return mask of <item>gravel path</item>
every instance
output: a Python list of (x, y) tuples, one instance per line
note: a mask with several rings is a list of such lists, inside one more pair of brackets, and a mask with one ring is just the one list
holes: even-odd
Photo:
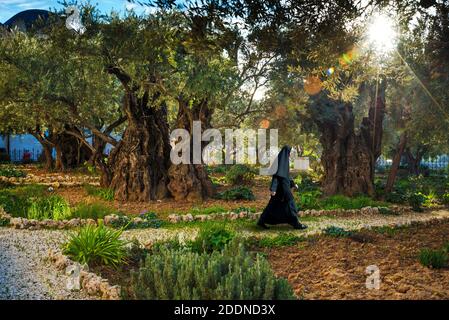
[[(51, 230), (37, 230), (33, 231), (8, 228), (0, 228), (0, 299), (90, 299), (82, 292), (71, 292), (66, 289), (67, 277), (57, 270), (45, 260), (50, 249), (58, 249), (67, 236), (67, 231)], [(399, 226), (414, 221), (426, 221), (434, 218), (449, 219), (449, 210), (440, 210), (429, 213), (409, 213), (398, 216), (365, 216), (345, 218), (335, 218), (323, 217), (307, 223), (309, 227), (306, 231), (298, 231), (285, 227), (278, 227), (265, 231), (245, 231), (241, 233), (247, 235), (268, 236), (277, 234), (281, 231), (288, 230), (296, 234), (307, 235), (319, 233), (328, 226), (332, 225), (342, 227), (349, 230), (356, 230), (360, 228), (387, 225), (395, 225)], [(123, 237), (129, 240), (136, 239), (144, 244), (159, 240), (164, 240), (178, 236), (181, 240), (195, 237), (197, 230), (190, 228), (184, 229), (142, 229), (125, 231)]]

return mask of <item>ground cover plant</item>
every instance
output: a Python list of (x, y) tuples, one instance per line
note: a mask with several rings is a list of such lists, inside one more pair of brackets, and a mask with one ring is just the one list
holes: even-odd
[(252, 200), (256, 199), (251, 189), (245, 186), (237, 186), (239, 187), (234, 187), (225, 191), (218, 193), (216, 196), (217, 199), (228, 200)]
[(120, 239), (123, 230), (116, 230), (108, 228), (103, 225), (96, 226), (88, 225), (83, 227), (78, 231), (71, 234), (69, 240), (63, 245), (63, 252), (75, 261), (91, 266), (102, 265), (117, 267), (126, 262), (127, 252), (126, 248), (127, 242)]
[(107, 201), (111, 201), (114, 200), (114, 190), (113, 190), (109, 188), (103, 188), (90, 185), (85, 185), (84, 187), (88, 195), (92, 195), (100, 198)]
[(293, 299), (294, 295), (291, 288), (285, 279), (280, 279), (275, 277), (267, 261), (259, 254), (254, 254), (247, 251), (242, 243), (235, 241), (226, 246), (222, 251), (218, 251), (198, 253), (182, 249), (173, 249), (162, 246), (147, 256), (145, 261), (139, 269), (131, 272), (131, 282), (129, 290), (129, 297), (136, 299), (168, 299), (172, 300), (187, 299), (262, 299), (266, 300), (285, 299)]

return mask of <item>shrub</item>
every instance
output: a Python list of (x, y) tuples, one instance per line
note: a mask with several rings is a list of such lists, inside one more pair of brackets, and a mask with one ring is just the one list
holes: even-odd
[(314, 191), (319, 189), (319, 184), (313, 180), (309, 173), (304, 172), (300, 172), (294, 180), (295, 184), (299, 185), (298, 186), (298, 190), (302, 193), (305, 192)]
[(227, 182), (233, 185), (244, 184), (248, 184), (252, 182), (255, 176), (255, 173), (253, 169), (248, 166), (241, 164), (237, 164), (232, 166), (231, 167), (228, 171), (227, 171), (225, 176)]
[(63, 252), (74, 260), (83, 264), (85, 263), (90, 266), (103, 265), (108, 265), (116, 267), (126, 262), (127, 251), (126, 246), (127, 242), (120, 239), (123, 230), (116, 230), (108, 228), (103, 225), (97, 226), (88, 225), (80, 229), (77, 233), (72, 233), (69, 240), (63, 247)]
[(348, 237), (352, 235), (352, 233), (351, 231), (347, 231), (344, 229), (340, 227), (334, 226), (330, 226), (325, 229), (324, 230), (324, 234), (329, 236), (336, 237)]
[(320, 190), (311, 190), (313, 191), (308, 191), (300, 192), (299, 195), (299, 199), (298, 206), (301, 210), (318, 209), (320, 208), (320, 198), (322, 194)]
[(408, 202), (412, 209), (413, 210), (417, 212), (421, 212), (422, 210), (422, 205), (424, 204), (425, 200), (425, 196), (420, 192), (414, 192), (416, 193), (411, 193), (408, 197)]
[(247, 251), (242, 245), (235, 241), (222, 251), (215, 251), (211, 254), (191, 252), (181, 249), (170, 249), (163, 246), (159, 247), (157, 251), (147, 256), (145, 262), (138, 271), (131, 271), (130, 292), (131, 298), (149, 300), (158, 299), (179, 300), (196, 299), (213, 300), (261, 299), (265, 300), (286, 299), (293, 299), (294, 295), (292, 289), (286, 280), (276, 278), (271, 269), (268, 261), (259, 254), (255, 256)]
[(142, 222), (138, 224), (132, 223), (130, 224), (130, 228), (159, 228), (162, 226), (162, 222), (163, 221), (158, 218), (156, 213), (152, 212), (144, 212), (139, 215), (139, 217), (143, 220)]
[(60, 220), (69, 219), (71, 216), (71, 211), (69, 205), (66, 200), (62, 197), (58, 195), (54, 195), (39, 199), (33, 202), (29, 208), (26, 216), (30, 219), (42, 220), (47, 219), (56, 220)]
[(102, 188), (90, 185), (85, 185), (84, 188), (86, 191), (88, 195), (90, 195), (98, 197), (107, 201), (111, 201), (114, 200), (114, 190), (109, 188)]
[(255, 197), (251, 189), (247, 187), (243, 186), (239, 186), (233, 188), (217, 194), (216, 197), (217, 199), (228, 200), (255, 200)]
[(449, 204), (449, 193), (445, 193), (442, 197), (442, 202), (445, 204)]
[(73, 211), (72, 216), (75, 217), (83, 219), (93, 219), (95, 220), (104, 218), (107, 215), (114, 213), (114, 210), (100, 202), (95, 202), (93, 203), (87, 204), (83, 203), (78, 205)]
[(32, 203), (38, 199), (45, 197), (47, 188), (41, 185), (28, 185), (26, 186), (18, 187), (0, 190), (0, 204), (6, 212), (16, 217), (27, 217), (28, 211)]
[(211, 252), (217, 250), (223, 250), (226, 245), (234, 238), (235, 234), (224, 225), (211, 224), (211, 225), (206, 224), (200, 231), (198, 236), (195, 240), (190, 243), (190, 247), (193, 251), (198, 252)]
[(426, 248), (420, 250), (419, 256), (419, 260), (421, 264), (427, 267), (436, 268), (442, 268), (446, 266), (448, 261), (448, 256), (447, 252), (443, 249), (438, 250), (434, 250)]
[(261, 247), (270, 247), (268, 248), (274, 247), (291, 246), (301, 241), (303, 241), (303, 238), (296, 236), (292, 234), (287, 233), (285, 234), (280, 234), (274, 237), (265, 237), (259, 240), (258, 245)]
[(0, 167), (0, 176), (9, 177), (26, 177), (26, 173), (24, 171), (16, 169), (15, 167), (11, 166), (4, 166)]
[(379, 208), (379, 213), (385, 215), (395, 215), (396, 213), (392, 210), (387, 207), (379, 207), (378, 210)]
[(439, 203), (438, 197), (436, 193), (432, 190), (427, 194), (425, 195), (424, 196), (425, 199), (423, 205), (425, 207), (431, 208), (437, 206)]
[(388, 202), (396, 204), (402, 204), (407, 202), (407, 196), (406, 192), (400, 189), (397, 189), (385, 195), (385, 200)]

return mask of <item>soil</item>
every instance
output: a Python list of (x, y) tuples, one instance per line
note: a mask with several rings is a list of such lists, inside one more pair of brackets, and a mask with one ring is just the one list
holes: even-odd
[[(218, 206), (231, 210), (241, 207), (249, 207), (260, 211), (265, 207), (269, 200), (269, 190), (268, 192), (269, 181), (263, 177), (257, 177), (254, 181), (252, 185), (248, 186), (252, 189), (256, 199), (252, 201), (246, 200), (241, 200), (229, 201), (210, 198), (198, 203), (183, 201), (176, 201), (171, 198), (156, 201), (140, 202), (135, 202), (131, 201), (123, 202), (115, 200), (113, 201), (104, 201), (96, 197), (88, 195), (83, 187), (60, 187), (55, 191), (62, 196), (73, 206), (75, 206), (80, 203), (102, 202), (111, 207), (126, 214), (138, 214), (145, 211), (153, 211), (157, 213), (159, 217), (163, 219), (168, 217), (171, 213), (187, 213), (193, 208), (204, 208)], [(216, 192), (220, 192), (233, 187), (228, 185), (219, 185)]]
[[(336, 238), (325, 236), (311, 238), (294, 246), (268, 249), (263, 250), (268, 254), (268, 258), (277, 276), (285, 277), (293, 287), (296, 295), (300, 298), (307, 299), (449, 299), (449, 269), (432, 269), (422, 266), (419, 262), (418, 257), (420, 249), (428, 247), (434, 249), (439, 248), (449, 241), (449, 221), (434, 224), (414, 226), (403, 229), (395, 229), (383, 234), (375, 231), (364, 231), (351, 238)], [(371, 265), (376, 265), (380, 271), (380, 289), (367, 289), (365, 284), (368, 276), (365, 269)]]

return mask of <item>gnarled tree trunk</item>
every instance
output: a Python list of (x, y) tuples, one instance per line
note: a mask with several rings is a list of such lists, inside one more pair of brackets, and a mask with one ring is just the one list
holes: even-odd
[(371, 103), (368, 116), (363, 119), (359, 130), (355, 131), (354, 116), (351, 104), (329, 99), (325, 92), (314, 98), (314, 103), (311, 104), (312, 117), (321, 132), (321, 142), (323, 149), (321, 160), (324, 170), (323, 190), (326, 195), (343, 194), (350, 196), (362, 194), (374, 195), (374, 174), (375, 164), (381, 152), (382, 126), (385, 110), (385, 84), (380, 84), (377, 96)]
[(401, 160), (405, 148), (407, 143), (407, 135), (405, 131), (401, 134), (400, 138), (395, 154), (393, 158), (392, 165), (390, 169), (385, 188), (385, 190), (384, 190), (386, 194), (392, 191), (397, 175)]
[(72, 134), (67, 132), (70, 131), (80, 135), (80, 131), (74, 127), (66, 127), (66, 131), (60, 132), (62, 133), (55, 134), (52, 140), (55, 146), (56, 152), (56, 159), (55, 168), (58, 170), (65, 170), (69, 168), (75, 168), (80, 165), (89, 160), (91, 156), (91, 150), (87, 147), (76, 137)]
[(167, 197), (167, 190), (168, 178), (167, 173), (169, 162), (170, 148), (166, 106), (148, 106), (148, 93), (139, 99), (133, 92), (126, 92), (124, 107), (128, 123), (127, 127), (121, 140), (111, 153), (108, 160), (110, 172), (110, 187), (114, 189), (116, 200), (147, 201)]
[[(168, 173), (170, 181), (168, 185), (168, 188), (172, 196), (177, 200), (198, 201), (214, 194), (214, 186), (208, 176), (205, 166), (202, 164), (171, 164)], [(193, 131), (193, 121), (201, 121), (202, 130), (209, 129), (212, 115), (212, 111), (209, 107), (207, 100), (203, 100), (189, 108), (189, 102), (179, 98), (179, 107), (176, 124), (176, 129), (185, 129), (189, 132), (191, 137), (190, 142), (190, 147), (191, 153), (190, 158), (192, 161), (193, 143), (192, 133)]]

